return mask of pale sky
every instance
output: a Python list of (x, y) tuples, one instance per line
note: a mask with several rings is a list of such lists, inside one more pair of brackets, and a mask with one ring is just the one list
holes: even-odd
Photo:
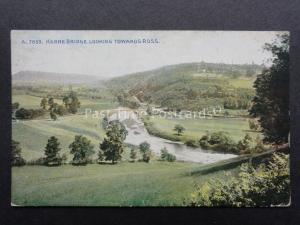
[[(37, 71), (78, 74), (95, 75), (103, 79), (126, 74), (153, 69), (167, 65), (192, 62), (199, 62), (203, 61), (208, 62), (241, 64), (253, 62), (257, 64), (265, 63), (271, 57), (270, 53), (263, 51), (262, 46), (266, 43), (272, 42), (280, 32), (261, 31), (257, 32), (239, 31), (12, 31), (11, 35), (12, 51), (12, 74), (26, 70)], [(122, 40), (128, 40), (157, 39), (159, 43), (149, 44), (116, 44), (115, 39)], [(49, 41), (60, 40), (67, 40), (65, 39), (78, 40), (86, 40), (88, 44), (49, 44)], [(110, 43), (90, 44), (91, 40), (108, 40), (113, 41)], [(30, 40), (41, 40), (42, 44), (30, 43)]]

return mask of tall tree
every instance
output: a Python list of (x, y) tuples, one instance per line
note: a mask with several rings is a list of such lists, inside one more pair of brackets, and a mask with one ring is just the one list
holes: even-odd
[(130, 158), (132, 161), (133, 162), (136, 160), (137, 156), (137, 152), (133, 147), (130, 152)]
[(112, 121), (107, 128), (106, 135), (108, 137), (104, 138), (104, 140), (100, 145), (100, 151), (103, 151), (104, 157), (105, 155), (105, 160), (112, 161), (112, 165), (113, 164), (118, 161), (121, 160), (122, 154), (125, 148), (124, 141), (128, 133), (124, 125), (118, 121)]
[(79, 107), (80, 109), (80, 102), (77, 96), (76, 92), (72, 91), (69, 94), (63, 98), (63, 101), (65, 105), (65, 107), (68, 111), (69, 112), (73, 114), (75, 114), (78, 110)]
[(264, 48), (272, 53), (273, 57), (272, 64), (270, 68), (264, 70), (257, 78), (254, 84), (256, 91), (256, 95), (253, 100), (253, 104), (249, 114), (258, 118), (264, 134), (264, 142), (269, 143), (281, 144), (288, 142), (289, 126), (289, 37), (286, 33), (282, 35), (278, 36), (277, 40), (270, 44), (266, 44)]
[(52, 110), (54, 102), (54, 97), (53, 99), (52, 97), (48, 99), (49, 110)]
[(20, 143), (16, 141), (12, 140), (11, 143), (11, 165), (14, 166), (21, 166), (25, 165), (26, 161), (24, 159), (21, 155), (22, 150), (20, 146)]
[(56, 114), (52, 111), (50, 113), (50, 118), (55, 121), (57, 120), (57, 118)]
[(61, 150), (59, 141), (58, 140), (55, 136), (53, 136), (48, 139), (48, 142), (45, 148), (45, 164), (49, 166), (53, 166), (60, 165), (62, 161), (62, 159), (59, 154), (60, 150)]
[(148, 163), (149, 162), (151, 158), (151, 154), (150, 145), (149, 143), (145, 141), (145, 142), (140, 143), (139, 148), (142, 155), (142, 159), (143, 161)]
[(90, 140), (89, 140), (85, 137), (80, 135), (76, 135), (75, 138), (75, 140), (69, 145), (70, 151), (70, 153), (74, 155), (73, 157), (72, 164), (75, 165), (86, 165), (88, 162), (89, 156), (90, 156), (94, 153), (94, 149), (93, 151), (94, 146), (92, 145)]
[(44, 97), (41, 101), (40, 106), (45, 110), (48, 103), (47, 99), (45, 98)]

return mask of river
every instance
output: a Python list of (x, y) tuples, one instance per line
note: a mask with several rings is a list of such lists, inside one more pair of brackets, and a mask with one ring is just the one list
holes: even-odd
[(157, 137), (149, 134), (144, 125), (142, 121), (138, 118), (137, 114), (130, 110), (126, 109), (118, 109), (118, 112), (114, 113), (110, 116), (109, 120), (115, 120), (117, 119), (125, 125), (128, 132), (128, 134), (125, 140), (125, 143), (131, 144), (136, 146), (145, 141), (149, 143), (153, 152), (159, 155), (161, 149), (165, 147), (169, 152), (175, 155), (177, 160), (195, 162), (204, 164), (208, 164), (227, 159), (237, 157), (237, 155), (231, 154), (217, 153), (210, 151), (201, 149), (200, 147), (196, 148), (191, 147), (187, 146), (181, 142), (176, 142)]

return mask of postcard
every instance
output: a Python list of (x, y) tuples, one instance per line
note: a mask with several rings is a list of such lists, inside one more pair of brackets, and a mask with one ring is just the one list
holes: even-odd
[(15, 206), (59, 206), (186, 207), (273, 207), (290, 206), (289, 129), (289, 31), (222, 31), (104, 30), (100, 31), (12, 30), (11, 35), (12, 79), (12, 129), (11, 152), (12, 177), (11, 204)]

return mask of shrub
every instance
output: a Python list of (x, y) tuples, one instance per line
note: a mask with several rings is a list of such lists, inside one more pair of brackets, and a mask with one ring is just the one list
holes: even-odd
[(142, 159), (143, 161), (148, 163), (149, 162), (151, 158), (151, 154), (150, 145), (149, 143), (145, 141), (146, 142), (142, 142), (139, 146), (140, 151), (142, 155)]
[(20, 109), (16, 111), (15, 116), (18, 119), (32, 119), (43, 116), (45, 114), (45, 110), (41, 109), (30, 109), (20, 108)]
[(161, 160), (170, 162), (174, 162), (176, 160), (176, 156), (168, 152), (166, 148), (162, 148), (164, 149), (161, 149), (161, 157), (160, 155)]
[(136, 160), (137, 156), (137, 152), (133, 147), (130, 152), (130, 159), (134, 162)]
[(203, 148), (208, 149), (212, 149), (216, 151), (238, 153), (238, 149), (236, 144), (230, 136), (225, 132), (219, 131), (221, 132), (215, 132), (210, 135), (211, 136), (207, 135), (202, 136), (200, 140), (199, 141), (200, 146)]
[(209, 142), (208, 144), (209, 138), (209, 136), (208, 135), (204, 135), (200, 138), (199, 143), (200, 147), (205, 148), (203, 149), (208, 149), (209, 147)]
[(252, 148), (252, 137), (247, 133), (244, 137), (244, 139), (238, 142), (237, 146), (239, 150), (240, 151), (244, 153), (250, 153)]
[(226, 175), (226, 179), (211, 180), (199, 188), (192, 194), (191, 199), (188, 205), (193, 206), (227, 206), (244, 207), (242, 206), (251, 207), (265, 207), (277, 205), (288, 204), (290, 197), (289, 155), (279, 154), (273, 154), (269, 162), (261, 164), (255, 168), (249, 163), (241, 165), (241, 171), (236, 179), (229, 174)]
[(194, 140), (188, 140), (184, 143), (188, 146), (191, 147), (197, 147), (196, 141)]

